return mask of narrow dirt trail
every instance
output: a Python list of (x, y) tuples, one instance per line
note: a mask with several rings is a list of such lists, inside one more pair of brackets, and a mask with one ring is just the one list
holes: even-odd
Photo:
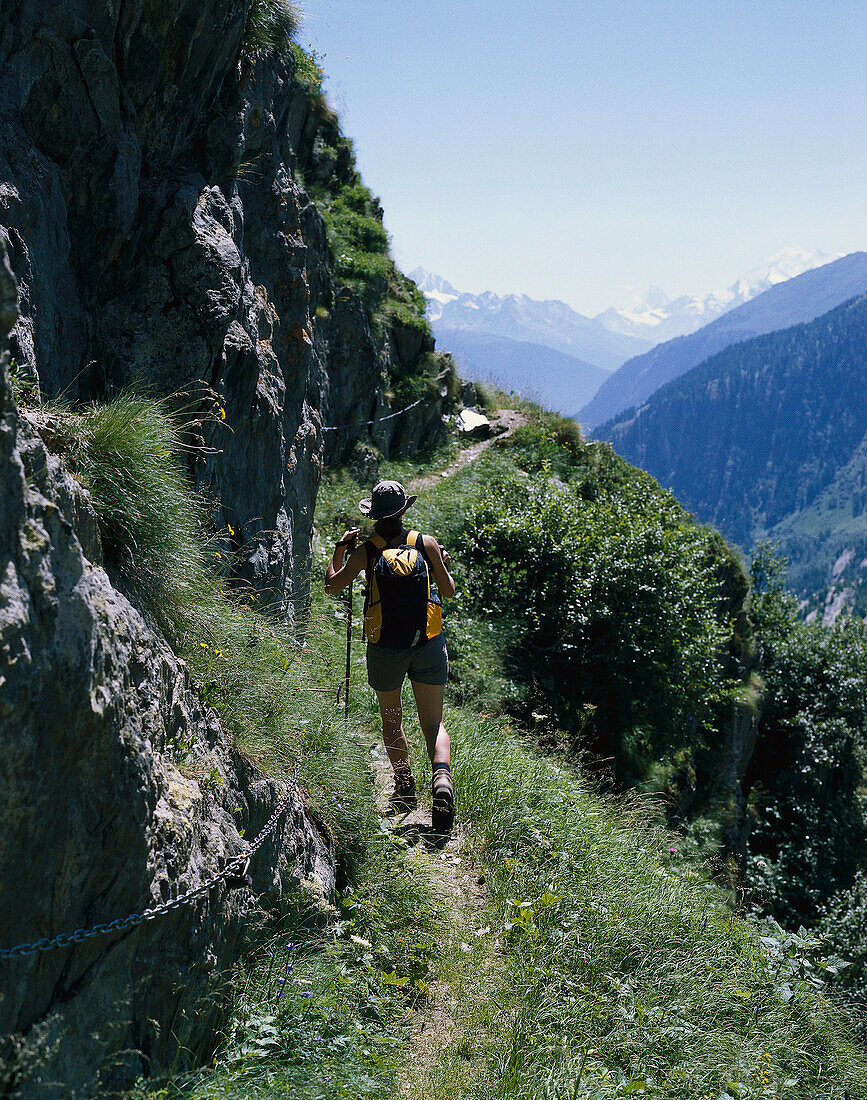
[(450, 477), (477, 459), (493, 443), (507, 438), (528, 421), (526, 415), (517, 410), (505, 409), (490, 417), (493, 431), (491, 436), (475, 443), (460, 452), (456, 459), (443, 471), (418, 478), (409, 483), (408, 490), (415, 492), (436, 485), (440, 480)]
[[(443, 917), (438, 945), (440, 959), (433, 965), (436, 972), (441, 966), (445, 976), (432, 979), (426, 999), (413, 1013), (411, 1044), (399, 1073), (397, 1095), (404, 1100), (428, 1100), (428, 1089), (442, 1081), (450, 1063), (460, 1062), (463, 1072), (472, 1070), (472, 1011), (497, 983), (498, 952), (491, 938), (491, 929), (483, 926), (487, 896), (484, 876), (465, 848), (465, 837), (458, 818), (454, 831), (446, 838), (431, 833), (428, 798), (414, 812), (395, 814), (388, 803), (393, 787), (392, 770), (383, 747), (376, 743), (371, 750), (371, 766), (375, 782), (377, 807), (383, 824), (401, 846), (406, 845), (405, 859), (411, 870), (429, 883), (440, 903)], [(424, 780), (418, 775), (420, 791)]]
[[(500, 963), (499, 948), (490, 927), (483, 927), (488, 896), (483, 870), (473, 862), (460, 821), (460, 790), (456, 790), (456, 825), (449, 838), (433, 835), (430, 824), (429, 791), (425, 790), (417, 810), (396, 815), (388, 803), (393, 789), (393, 774), (381, 740), (375, 740), (370, 749), (377, 808), (382, 822), (405, 852), (408, 865), (429, 882), (440, 901), (443, 913), (442, 936), (438, 946), (444, 961), (443, 976), (432, 980), (426, 1000), (414, 1013), (412, 1042), (398, 1080), (398, 1096), (405, 1100), (428, 1100), (433, 1093), (453, 1094), (459, 1078), (485, 1071), (483, 1051), (474, 1051), (474, 1018), (480, 1010), (484, 1017), (499, 984)], [(465, 448), (445, 470), (410, 481), (408, 489), (414, 492), (431, 487), (470, 465), (494, 442), (507, 438), (528, 419), (518, 410), (502, 410), (492, 418), (492, 435)], [(429, 771), (417, 776), (420, 793), (429, 781)]]

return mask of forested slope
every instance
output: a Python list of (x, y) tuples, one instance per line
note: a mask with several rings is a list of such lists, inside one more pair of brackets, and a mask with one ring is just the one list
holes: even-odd
[(628, 412), (598, 430), (624, 457), (652, 473), (704, 521), (716, 524), (725, 535), (747, 548), (769, 532), (783, 539), (783, 550), (792, 552), (801, 571), (798, 579), (824, 577), (845, 548), (861, 546), (866, 532), (863, 446), (867, 425), (867, 297), (862, 296), (811, 322), (733, 346), (658, 391), (639, 410)]
[(867, 253), (858, 252), (776, 285), (752, 300), (726, 314), (690, 335), (666, 342), (624, 363), (602, 386), (592, 400), (576, 414), (581, 422), (594, 428), (627, 409), (645, 402), (656, 390), (730, 345), (816, 318), (849, 299), (867, 291)]

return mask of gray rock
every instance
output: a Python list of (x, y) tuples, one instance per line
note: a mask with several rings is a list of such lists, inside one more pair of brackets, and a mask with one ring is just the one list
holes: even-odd
[(379, 452), (368, 444), (360, 441), (355, 446), (348, 469), (350, 475), (360, 486), (371, 487), (379, 481), (379, 467), (380, 457)]
[(492, 433), (492, 427), (491, 422), (485, 413), (480, 408), (464, 408), (460, 413), (457, 421), (459, 430), (464, 434), (472, 438), (487, 439)]
[[(357, 293), (336, 284), (323, 221), (299, 180), (334, 170), (326, 154), (338, 132), (335, 119), (293, 80), (292, 58), (261, 61), (254, 70), (238, 61), (247, 5), (237, 0), (165, 0), (118, 6), (113, 0), (16, 0), (0, 14), (0, 230), (9, 240), (11, 264), (21, 286), (21, 317), (12, 335), (12, 355), (37, 370), (44, 392), (89, 398), (123, 385), (147, 385), (186, 404), (196, 395), (205, 418), (199, 434), (213, 452), (191, 462), (198, 485), (221, 502), (224, 520), (241, 534), (247, 578), (272, 602), (303, 610), (308, 599), (313, 505), (323, 462), (346, 460), (359, 438), (369, 439), (386, 455), (395, 447), (413, 451), (441, 430), (441, 408), (371, 431), (366, 422), (392, 412), (386, 393), (394, 369), (406, 370), (434, 345), (429, 337), (397, 322), (375, 334)], [(340, 429), (322, 436), (322, 424)], [(202, 382), (217, 396), (208, 400)]]
[[(265, 601), (304, 611), (309, 594), (313, 508), (324, 461), (346, 460), (361, 439), (384, 455), (417, 449), (443, 432), (442, 405), (437, 399), (391, 419), (390, 385), (431, 342), (404, 326), (372, 326), (358, 293), (336, 282), (323, 219), (301, 183), (333, 170), (323, 150), (335, 147), (336, 120), (294, 80), (292, 57), (249, 64), (240, 57), (247, 8), (245, 0), (11, 0), (0, 9), (0, 329), (16, 359), (35, 373), (45, 394), (87, 400), (142, 385), (190, 410), (191, 478), (217, 502), (217, 521), (237, 531), (246, 575)], [(0, 948), (144, 909), (208, 877), (247, 843), (263, 825), (279, 796), (276, 786), (235, 754), (214, 713), (201, 705), (185, 668), (103, 573), (98, 526), (87, 498), (14, 405), (5, 371), (0, 382), (0, 925)], [(287, 818), (253, 863), (254, 893), (216, 888), (205, 898), (130, 931), (0, 964), (0, 1095), (67, 1098), (112, 1095), (140, 1073), (161, 1072), (183, 1048), (192, 1062), (207, 1056), (225, 1008), (223, 980), (259, 907), (308, 881), (312, 895), (326, 900), (333, 888), (333, 857), (294, 791)], [(181, 745), (191, 749), (197, 769), (181, 767)]]
[[(0, 389), (0, 753), (0, 948), (53, 936), (155, 906), (213, 876), (259, 832), (283, 793), (234, 751), (214, 712), (202, 706), (185, 668), (96, 565), (88, 561), (63, 505), (70, 492), (35, 433), (15, 408), (4, 369)], [(253, 890), (215, 887), (205, 897), (128, 931), (86, 940), (78, 945), (0, 962), (0, 1092), (25, 1098), (109, 1096), (138, 1076), (168, 1070), (181, 1047), (194, 1059), (206, 1056), (227, 1008), (225, 977), (263, 908), (308, 882), (308, 895), (327, 905), (334, 890), (334, 855), (306, 814), (297, 789), (276, 832), (252, 861)], [(83, 501), (75, 514), (90, 523)], [(5, 286), (0, 265), (0, 317)]]

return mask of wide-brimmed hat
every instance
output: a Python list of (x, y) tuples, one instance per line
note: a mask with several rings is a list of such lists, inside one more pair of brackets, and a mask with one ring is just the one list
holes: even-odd
[(416, 495), (407, 496), (404, 488), (400, 483), (393, 481), (382, 481), (375, 486), (369, 498), (362, 499), (359, 503), (359, 509), (364, 515), (376, 520), (389, 518), (397, 515), (413, 504), (417, 499)]

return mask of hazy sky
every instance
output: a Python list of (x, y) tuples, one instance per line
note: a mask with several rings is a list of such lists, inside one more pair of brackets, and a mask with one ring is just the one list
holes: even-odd
[(298, 40), (325, 55), (326, 91), (354, 145), (365, 182), (381, 197), (396, 257), (405, 270), (420, 265), (471, 291), (524, 292), (536, 298), (561, 298), (585, 314), (625, 303), (631, 292), (655, 283), (671, 295), (721, 289), (786, 246), (839, 253), (867, 247), (867, 5), (861, 0), (500, 0), (302, 0), (306, 20)]

